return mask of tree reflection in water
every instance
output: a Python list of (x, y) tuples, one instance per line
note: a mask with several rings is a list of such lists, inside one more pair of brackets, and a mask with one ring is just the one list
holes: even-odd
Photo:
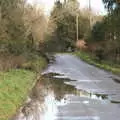
[[(57, 107), (60, 105), (64, 105), (68, 103), (69, 101), (69, 100), (67, 97), (67, 96), (72, 95), (83, 97), (94, 98), (102, 99), (101, 95), (97, 95), (93, 94), (92, 96), (92, 94), (82, 90), (77, 90), (74, 86), (66, 84), (65, 82), (69, 82), (71, 80), (61, 77), (63, 78), (58, 77), (58, 78), (55, 77), (56, 75), (59, 76), (59, 74), (53, 73), (48, 73), (50, 74), (43, 75), (37, 82), (30, 95), (28, 100), (15, 120), (54, 120), (58, 111), (57, 112)], [(107, 99), (107, 96), (102, 97)]]

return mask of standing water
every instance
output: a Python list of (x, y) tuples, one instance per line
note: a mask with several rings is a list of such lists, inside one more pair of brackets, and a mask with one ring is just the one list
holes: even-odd
[[(25, 105), (20, 110), (20, 111), (14, 120), (120, 120), (120, 113), (119, 96), (118, 92), (120, 92), (120, 88), (119, 90), (120, 85), (114, 82), (114, 80), (111, 81), (111, 80), (108, 74), (98, 69), (99, 73), (99, 74), (103, 74), (104, 79), (95, 79), (93, 78), (92, 81), (89, 79), (85, 79), (81, 78), (85, 75), (81, 72), (81, 68), (82, 70), (83, 72), (86, 67), (86, 73), (85, 78), (89, 77), (89, 78), (95, 77), (93, 75), (92, 76), (86, 76), (88, 75), (87, 70), (88, 72), (90, 68), (92, 72), (96, 72), (97, 68), (95, 68), (77, 59), (76, 57), (68, 55), (60, 55), (56, 56), (56, 62), (49, 66), (47, 70), (42, 74), (42, 76), (33, 89), (31, 94), (28, 98)], [(105, 85), (106, 84), (110, 86), (111, 86), (111, 82), (113, 87), (116, 86), (116, 88), (114, 89), (108, 87), (108, 89), (103, 89)], [(109, 81), (105, 79), (108, 77)], [(73, 64), (71, 63), (76, 63), (77, 65)], [(102, 83), (103, 81), (104, 80), (104, 83)], [(69, 63), (68, 61), (69, 58)]]

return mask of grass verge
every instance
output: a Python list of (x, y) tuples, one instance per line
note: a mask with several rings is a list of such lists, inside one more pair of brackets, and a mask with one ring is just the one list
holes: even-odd
[(37, 57), (37, 59), (33, 59), (28, 61), (22, 65), (23, 66), (19, 69), (12, 69), (7, 72), (0, 72), (0, 120), (7, 120), (13, 116), (24, 102), (29, 93), (36, 81), (36, 73), (40, 72), (41, 70), (45, 67), (46, 63), (45, 59), (41, 57)]
[(100, 68), (111, 72), (115, 74), (120, 75), (120, 65), (112, 63), (108, 63), (108, 61), (104, 61), (98, 62), (95, 58), (95, 57), (85, 52), (75, 52), (74, 54), (79, 57), (84, 61), (92, 65), (96, 65), (95, 66)]

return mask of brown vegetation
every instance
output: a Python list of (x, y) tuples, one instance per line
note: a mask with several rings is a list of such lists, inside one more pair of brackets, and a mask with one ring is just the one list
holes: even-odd
[(87, 50), (88, 47), (86, 42), (84, 41), (86, 40), (78, 40), (76, 43), (77, 50), (78, 49), (83, 50)]
[(2, 55), (0, 55), (0, 71), (7, 71), (14, 68), (21, 68), (24, 62), (25, 64), (26, 61), (25, 57), (21, 56), (23, 55), (16, 56), (9, 54), (5, 54), (5, 53)]

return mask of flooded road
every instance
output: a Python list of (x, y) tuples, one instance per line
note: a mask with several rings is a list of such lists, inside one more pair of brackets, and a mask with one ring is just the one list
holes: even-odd
[(42, 76), (33, 89), (31, 94), (28, 98), (25, 105), (20, 110), (20, 111), (14, 120), (120, 120), (120, 81), (119, 83), (120, 78), (102, 70), (88, 64), (80, 60), (76, 57), (71, 55), (65, 54), (59, 54), (55, 56), (55, 61), (54, 63), (49, 65), (47, 69), (42, 73)]

